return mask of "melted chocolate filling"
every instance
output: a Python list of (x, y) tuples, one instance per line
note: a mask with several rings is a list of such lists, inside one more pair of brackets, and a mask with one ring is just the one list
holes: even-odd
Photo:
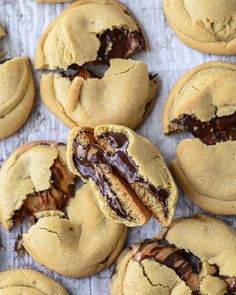
[(236, 113), (228, 116), (217, 117), (217, 116), (208, 122), (202, 122), (196, 118), (189, 115), (185, 115), (181, 118), (173, 121), (174, 126), (177, 126), (178, 129), (192, 133), (195, 137), (199, 138), (202, 142), (208, 145), (214, 145), (219, 142), (232, 141), (236, 141)]
[(75, 77), (81, 77), (86, 80), (90, 78), (100, 78), (92, 71), (82, 67), (75, 64), (71, 64), (66, 71), (61, 71), (60, 73), (62, 77), (69, 78), (72, 82)]
[(34, 214), (38, 212), (50, 210), (60, 210), (65, 212), (66, 207), (69, 201), (73, 197), (74, 183), (74, 177), (70, 173), (66, 167), (57, 159), (54, 164), (52, 168), (52, 188), (32, 194), (28, 195), (23, 205), (20, 210), (16, 211), (14, 215), (14, 224), (21, 224), (26, 217), (30, 217), (31, 224), (34, 224), (36, 220)]
[(99, 38), (101, 44), (97, 54), (97, 60), (102, 63), (109, 63), (109, 60), (113, 58), (125, 58), (137, 52), (143, 51), (146, 47), (146, 43), (144, 38), (141, 32), (137, 31), (131, 32), (127, 30), (122, 28), (122, 29), (115, 28), (112, 30), (108, 29), (101, 34), (96, 36)]
[(193, 292), (194, 295), (200, 294), (199, 291), (200, 285), (200, 281), (199, 274), (202, 269), (202, 264), (199, 258), (194, 255), (193, 253), (185, 251), (184, 249), (179, 249), (173, 245), (169, 244), (167, 240), (163, 239), (159, 241), (153, 240), (149, 242), (145, 242), (140, 246), (139, 250), (135, 256), (134, 259), (139, 262), (143, 261), (145, 259), (153, 259), (162, 264), (174, 270), (176, 274), (180, 277)]
[(106, 158), (109, 163), (113, 166), (116, 171), (122, 178), (126, 179), (128, 183), (133, 184), (137, 184), (141, 186), (161, 202), (166, 218), (169, 212), (168, 205), (169, 192), (165, 189), (157, 188), (151, 184), (147, 182), (140, 176), (139, 171), (137, 166), (134, 162), (128, 155), (127, 149), (129, 144), (128, 138), (125, 134), (117, 133), (108, 133), (101, 136), (101, 138), (107, 140), (113, 150), (112, 154), (107, 154)]
[(220, 271), (218, 265), (215, 265), (214, 263), (213, 267), (215, 267), (216, 271), (214, 274), (214, 276), (219, 278), (225, 281), (228, 285), (228, 289), (226, 294), (224, 295), (236, 295), (236, 277), (229, 277), (220, 275)]
[(107, 173), (112, 173), (112, 169), (107, 161), (103, 151), (99, 146), (94, 143), (91, 144), (86, 147), (84, 147), (78, 143), (74, 143), (73, 148), (73, 159), (76, 166), (83, 178), (88, 179), (92, 179), (96, 184), (99, 188), (103, 196), (105, 196), (109, 205), (117, 214), (119, 216), (126, 219), (131, 220), (130, 216), (127, 213), (113, 190), (111, 184), (104, 173), (95, 168), (101, 164)]

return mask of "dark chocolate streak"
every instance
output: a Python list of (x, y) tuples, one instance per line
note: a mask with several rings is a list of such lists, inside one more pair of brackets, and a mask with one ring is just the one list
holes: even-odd
[(181, 118), (173, 121), (174, 126), (181, 130), (191, 132), (194, 136), (198, 138), (204, 143), (208, 145), (215, 145), (217, 142), (234, 141), (236, 140), (236, 113), (228, 116), (217, 117), (217, 116), (208, 122), (202, 122), (196, 118), (188, 115), (185, 115)]
[(166, 218), (169, 212), (168, 205), (168, 200), (169, 194), (167, 190), (154, 187), (152, 184), (148, 183), (140, 176), (138, 167), (131, 158), (127, 155), (127, 150), (129, 143), (128, 138), (125, 134), (117, 133), (106, 133), (100, 137), (104, 139), (109, 142), (113, 150), (112, 154), (107, 154), (106, 158), (108, 162), (112, 165), (120, 176), (125, 179), (131, 184), (138, 184), (142, 186), (146, 190), (160, 201), (162, 205)]
[(136, 254), (136, 259), (140, 262), (145, 259), (153, 259), (162, 264), (174, 270), (177, 275), (186, 283), (192, 291), (194, 295), (200, 294), (199, 292), (200, 280), (199, 276), (198, 276), (202, 269), (202, 264), (199, 258), (194, 255), (193, 253), (185, 251), (184, 249), (179, 249), (173, 245), (169, 244), (167, 240), (163, 239), (158, 241), (153, 240), (150, 242), (145, 242), (141, 245), (137, 255)]
[(216, 270), (216, 273), (215, 271), (214, 276), (219, 278), (225, 281), (228, 285), (228, 289), (226, 294), (224, 295), (236, 295), (236, 277), (229, 277), (220, 275), (220, 271), (218, 265), (214, 265), (216, 264), (212, 265)]
[(141, 32), (137, 31), (131, 32), (125, 29), (114, 28), (113, 30), (108, 29), (101, 34), (96, 36), (99, 38), (101, 44), (97, 54), (97, 60), (103, 63), (108, 63), (110, 59), (115, 58), (122, 58), (127, 57), (137, 52), (144, 50), (146, 47), (146, 43), (144, 38)]
[(99, 78), (94, 72), (83, 67), (79, 66), (75, 64), (71, 64), (66, 71), (61, 71), (60, 73), (62, 77), (68, 78), (72, 81), (75, 77), (81, 77), (85, 79), (94, 78)]
[[(129, 220), (130, 218), (123, 207), (116, 195), (113, 191), (111, 185), (109, 181), (106, 177), (104, 173), (98, 172), (95, 167), (99, 164), (105, 165), (107, 170), (113, 171), (106, 159), (102, 150), (95, 144), (90, 144), (85, 148), (78, 143), (74, 143), (73, 148), (73, 160), (78, 170), (82, 176), (86, 179), (92, 179), (96, 184), (99, 188), (101, 192), (106, 198), (110, 207), (116, 212), (118, 216)], [(78, 153), (78, 149), (80, 150)], [(92, 150), (92, 155), (91, 153)]]

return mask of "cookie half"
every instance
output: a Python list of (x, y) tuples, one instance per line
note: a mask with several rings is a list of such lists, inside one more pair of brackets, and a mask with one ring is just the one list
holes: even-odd
[(35, 89), (32, 72), (30, 66), (28, 58), (15, 58), (13, 59), (7, 60), (0, 64), (0, 77), (1, 75), (0, 84), (0, 139), (3, 139), (11, 135), (21, 128), (27, 120), (32, 108), (34, 102), (35, 94)]
[(130, 56), (135, 53), (146, 49), (146, 41), (143, 33), (139, 25), (131, 13), (126, 6), (115, 0), (99, 0), (95, 1), (87, 0), (81, 0), (74, 3), (64, 10), (62, 14), (53, 21), (46, 30), (40, 40), (36, 51), (35, 60), (35, 69), (66, 69), (73, 64), (81, 66), (87, 63), (103, 63), (107, 64), (111, 58), (125, 58)]
[(100, 78), (95, 76), (92, 72), (82, 68), (74, 66), (68, 71), (61, 74), (56, 74), (52, 73), (42, 76), (40, 89), (42, 100), (51, 111), (66, 125), (70, 128), (77, 126), (85, 126), (93, 128), (99, 125), (110, 123), (123, 125), (133, 129), (139, 126), (145, 119), (152, 109), (157, 96), (158, 86), (158, 80), (156, 76), (149, 75), (147, 65), (141, 61), (118, 59), (112, 59), (109, 68), (105, 73), (104, 77)]
[(236, 214), (236, 202), (235, 177), (236, 173), (235, 166), (236, 163), (234, 153), (236, 145), (236, 101), (235, 97), (236, 83), (236, 65), (224, 62), (210, 62), (199, 66), (186, 73), (174, 86), (167, 100), (163, 114), (163, 129), (166, 134), (176, 131), (187, 131), (193, 134), (196, 139), (183, 140), (177, 147), (176, 158), (172, 163), (174, 172), (179, 182), (186, 193), (196, 204), (202, 208), (211, 212), (222, 214)]
[(235, 27), (236, 11), (236, 5), (235, 1), (221, 0), (207, 0), (203, 1), (185, 0), (164, 0), (164, 11), (168, 21), (178, 37), (183, 42), (188, 46), (194, 49), (205, 52), (220, 55), (234, 55), (236, 52), (236, 31)]
[(84, 181), (88, 181), (96, 189), (99, 205), (106, 216), (111, 218), (128, 226), (136, 226), (144, 224), (148, 221), (150, 214), (157, 218), (163, 226), (168, 225), (172, 220), (177, 199), (177, 189), (170, 173), (159, 151), (151, 142), (135, 133), (129, 128), (117, 125), (102, 125), (92, 129), (79, 127), (72, 129), (69, 137), (68, 144), (67, 160), (70, 170), (76, 175), (81, 176)]
[(129, 249), (124, 250), (119, 259), (111, 281), (110, 289), (112, 295), (130, 295), (135, 294), (139, 295), (170, 294), (182, 295), (205, 294), (216, 294), (220, 295), (229, 294), (234, 294), (236, 286), (236, 270), (235, 266), (236, 242), (236, 234), (235, 230), (219, 220), (202, 215), (198, 215), (191, 218), (177, 220), (166, 230), (153, 240), (147, 240)]
[(23, 234), (22, 240), (16, 242), (16, 251), (20, 254), (25, 250), (40, 264), (65, 276), (77, 278), (94, 274), (109, 266), (116, 258), (122, 249), (126, 239), (127, 233), (126, 227), (107, 220), (98, 207), (92, 188), (88, 184), (74, 193), (76, 181), (75, 177), (69, 172), (66, 162), (66, 145), (53, 142), (32, 142), (17, 149), (3, 165), (0, 171), (0, 180), (1, 184), (0, 193), (0, 221), (5, 229), (9, 229), (15, 224), (23, 222), (26, 218), (30, 218), (29, 230)]
[(0, 272), (0, 294), (3, 295), (12, 295), (10, 294), (19, 295), (23, 294), (26, 295), (51, 295), (55, 294), (60, 295), (69, 295), (64, 288), (56, 282), (48, 277), (37, 271), (29, 269), (15, 269), (13, 270), (9, 270)]

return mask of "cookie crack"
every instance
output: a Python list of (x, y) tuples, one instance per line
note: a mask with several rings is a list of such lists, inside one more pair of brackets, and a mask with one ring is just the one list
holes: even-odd
[(49, 233), (54, 234), (56, 237), (57, 235), (57, 237), (59, 241), (61, 246), (62, 246), (62, 241), (60, 235), (55, 231), (47, 229), (49, 228), (39, 227), (39, 230), (43, 230), (48, 232)]

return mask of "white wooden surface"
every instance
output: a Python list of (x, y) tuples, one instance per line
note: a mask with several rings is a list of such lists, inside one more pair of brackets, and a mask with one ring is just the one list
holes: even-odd
[[(174, 158), (176, 143), (186, 136), (182, 134), (168, 137), (163, 137), (161, 126), (161, 116), (164, 102), (170, 89), (178, 78), (188, 69), (205, 61), (221, 59), (235, 62), (235, 57), (219, 57), (197, 52), (188, 48), (178, 40), (171, 29), (166, 23), (163, 13), (161, 0), (123, 0), (135, 14), (144, 27), (150, 42), (150, 52), (135, 57), (144, 60), (148, 63), (151, 71), (159, 73), (162, 81), (161, 91), (154, 110), (146, 122), (138, 131), (158, 145), (167, 161)], [(38, 4), (30, 0), (0, 0), (0, 22), (7, 28), (8, 36), (1, 43), (0, 48), (3, 47), (7, 53), (7, 57), (24, 56), (29, 56), (33, 63), (34, 52), (39, 38), (45, 27), (63, 10), (64, 4)], [(77, 280), (65, 278), (38, 265), (28, 255), (21, 259), (14, 251), (14, 246), (20, 227), (14, 229), (9, 233), (0, 228), (0, 270), (20, 267), (33, 268), (42, 271), (64, 285), (72, 295), (104, 295), (109, 294), (108, 283), (112, 267), (90, 278)], [(35, 73), (37, 88), (37, 97), (33, 111), (26, 125), (19, 132), (7, 139), (0, 142), (0, 164), (17, 147), (29, 141), (37, 139), (67, 141), (68, 129), (48, 111), (41, 101), (38, 92), (38, 85), (40, 73)], [(141, 228), (137, 228), (130, 230), (127, 244), (129, 245), (142, 239), (152, 237), (158, 233), (160, 227), (154, 219), (150, 223)], [(183, 216), (188, 216), (194, 213), (202, 212), (189, 200), (181, 193), (176, 212), (176, 217)], [(225, 220), (233, 225), (236, 225), (236, 219), (228, 216)]]

